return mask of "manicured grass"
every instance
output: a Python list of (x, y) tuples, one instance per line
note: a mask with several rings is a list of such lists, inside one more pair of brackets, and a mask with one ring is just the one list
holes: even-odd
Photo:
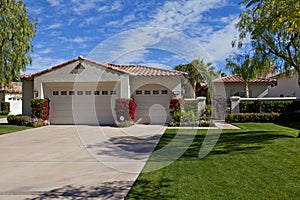
[(0, 115), (0, 118), (7, 118), (7, 115)]
[[(298, 199), (300, 195), (300, 138), (296, 138), (300, 129), (288, 128), (291, 127), (299, 127), (298, 125), (288, 124), (290, 126), (286, 127), (270, 123), (237, 123), (236, 125), (242, 128), (241, 130), (224, 130), (221, 135), (216, 145), (206, 158), (202, 159), (198, 159), (198, 154), (206, 133), (203, 129), (199, 131), (194, 139), (192, 144), (184, 154), (179, 159), (162, 169), (147, 173), (141, 173), (128, 195), (126, 199), (217, 199)], [(156, 149), (160, 149), (169, 144), (178, 131), (170, 129), (166, 131)], [(158, 164), (162, 164), (158, 162), (164, 158), (153, 154), (143, 170), (146, 170)], [(184, 133), (179, 133), (183, 140), (192, 135), (191, 131), (186, 130)], [(165, 160), (173, 154), (171, 150), (168, 156), (164, 157)]]
[(24, 126), (8, 125), (0, 125), (0, 135), (9, 133), (23, 130), (32, 128), (30, 127)]

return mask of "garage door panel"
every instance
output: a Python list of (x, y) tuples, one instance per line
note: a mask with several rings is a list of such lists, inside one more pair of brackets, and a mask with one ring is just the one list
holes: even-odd
[[(114, 123), (113, 113), (115, 109), (111, 107), (112, 103), (114, 104), (116, 98), (118, 98), (119, 90), (119, 86), (115, 88), (115, 84), (109, 84), (105, 83), (105, 88), (108, 92), (108, 95), (102, 95), (101, 91), (99, 95), (95, 95), (94, 92), (95, 88), (94, 86), (90, 88), (86, 87), (80, 87), (80, 84), (75, 88), (72, 87), (68, 88), (56, 88), (48, 93), (51, 93), (50, 100), (50, 123), (55, 124), (110, 124)], [(110, 91), (116, 91), (117, 95), (110, 95)], [(61, 95), (61, 91), (66, 91), (67, 91), (67, 95)], [(69, 91), (74, 91), (74, 95), (70, 95)], [(79, 91), (82, 91), (82, 95), (78, 95), (78, 90)], [(54, 95), (53, 91), (60, 91)], [(86, 94), (87, 90), (90, 94)], [(101, 84), (100, 86), (97, 88), (101, 88)]]
[[(172, 92), (168, 89), (160, 85), (154, 84), (150, 84), (152, 85), (146, 85), (136, 90), (139, 91), (139, 95), (135, 92), (133, 96), (137, 105), (136, 109), (135, 118), (139, 123), (147, 123), (156, 124), (167, 123), (171, 121), (172, 119), (169, 112), (169, 104), (172, 97)], [(162, 91), (167, 91), (167, 92), (163, 94)], [(148, 94), (145, 94), (147, 90)], [(159, 94), (156, 93), (159, 92)]]

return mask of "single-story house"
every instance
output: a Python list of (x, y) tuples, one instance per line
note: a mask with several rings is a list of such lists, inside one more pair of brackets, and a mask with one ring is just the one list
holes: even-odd
[(283, 74), (281, 74), (271, 77), (277, 79), (277, 84), (273, 84), (269, 86), (268, 97), (300, 97), (300, 76), (296, 74), (295, 74), (290, 77), (287, 76)]
[[(224, 99), (228, 99), (232, 96), (236, 96), (245, 97), (245, 82), (240, 76), (236, 75), (231, 75), (227, 76), (216, 79), (213, 81), (215, 89), (215, 93), (216, 95), (224, 97)], [(256, 78), (249, 81), (249, 93), (250, 97), (256, 98), (266, 97), (268, 94), (268, 87), (271, 85), (275, 85), (278, 79), (274, 78), (270, 77), (271, 78), (258, 77), (260, 78)]]
[(13, 115), (22, 114), (22, 88), (21, 83), (16, 82), (12, 82), (10, 86), (8, 87), (4, 87), (0, 86), (0, 102), (9, 102), (10, 104), (10, 112), (9, 114)]
[(32, 98), (48, 98), (50, 101), (50, 124), (114, 124), (116, 120), (115, 109), (115, 101), (119, 98), (134, 98), (137, 106), (135, 114), (135, 121), (142, 123), (166, 123), (170, 121), (171, 117), (169, 111), (170, 98), (180, 98), (182, 95), (181, 84), (186, 74), (182, 72), (145, 66), (135, 65), (121, 65), (101, 63), (81, 57), (63, 63), (45, 70), (32, 74), (22, 75), (23, 97), (23, 115), (31, 115), (31, 107), (30, 103)]

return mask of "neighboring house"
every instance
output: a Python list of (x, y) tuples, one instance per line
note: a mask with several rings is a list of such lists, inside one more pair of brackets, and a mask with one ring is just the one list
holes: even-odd
[[(215, 88), (215, 95), (221, 96), (225, 98), (223, 99), (228, 99), (232, 96), (236, 96), (245, 97), (245, 84), (244, 80), (240, 77), (236, 75), (231, 75), (229, 76), (223, 77), (216, 79), (213, 81)], [(275, 85), (277, 80), (275, 79), (277, 78), (256, 78), (249, 81), (249, 91), (250, 97), (266, 97), (268, 94), (268, 87), (271, 85)]]
[(114, 124), (116, 120), (114, 108), (116, 99), (121, 98), (134, 98), (137, 105), (135, 116), (136, 121), (143, 123), (162, 123), (169, 122), (171, 118), (169, 111), (170, 98), (178, 98), (182, 96), (181, 91), (181, 84), (186, 74), (178, 71), (135, 65), (120, 65), (99, 63), (79, 56), (78, 58), (68, 61), (43, 71), (34, 74), (22, 75), (23, 89), (23, 115), (31, 115), (30, 101), (34, 98), (48, 98), (50, 101), (50, 124)]
[(9, 102), (10, 104), (10, 112), (9, 114), (13, 115), (22, 114), (22, 88), (21, 83), (14, 82), (8, 87), (0, 87), (0, 102)]
[(296, 75), (289, 77), (286, 76), (281, 74), (281, 75), (274, 76), (272, 77), (277, 79), (277, 84), (272, 84), (274, 85), (269, 86), (268, 97), (300, 97), (300, 80), (298, 75)]

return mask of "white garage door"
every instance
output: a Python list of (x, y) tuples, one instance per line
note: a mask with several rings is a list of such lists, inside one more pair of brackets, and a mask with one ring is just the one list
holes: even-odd
[(91, 87), (77, 84), (75, 87), (61, 87), (51, 88), (50, 95), (50, 123), (54, 124), (114, 124), (114, 119), (113, 115), (114, 109), (115, 99), (119, 97), (119, 87), (114, 84), (106, 84), (104, 83), (96, 87)]
[(172, 119), (170, 115), (169, 110), (170, 101), (172, 97), (172, 92), (168, 89), (160, 85), (152, 84), (150, 85), (146, 85), (142, 87), (141, 87), (134, 92), (133, 97), (134, 98), (137, 105), (135, 116), (135, 120), (139, 123), (162, 124), (168, 123)]

